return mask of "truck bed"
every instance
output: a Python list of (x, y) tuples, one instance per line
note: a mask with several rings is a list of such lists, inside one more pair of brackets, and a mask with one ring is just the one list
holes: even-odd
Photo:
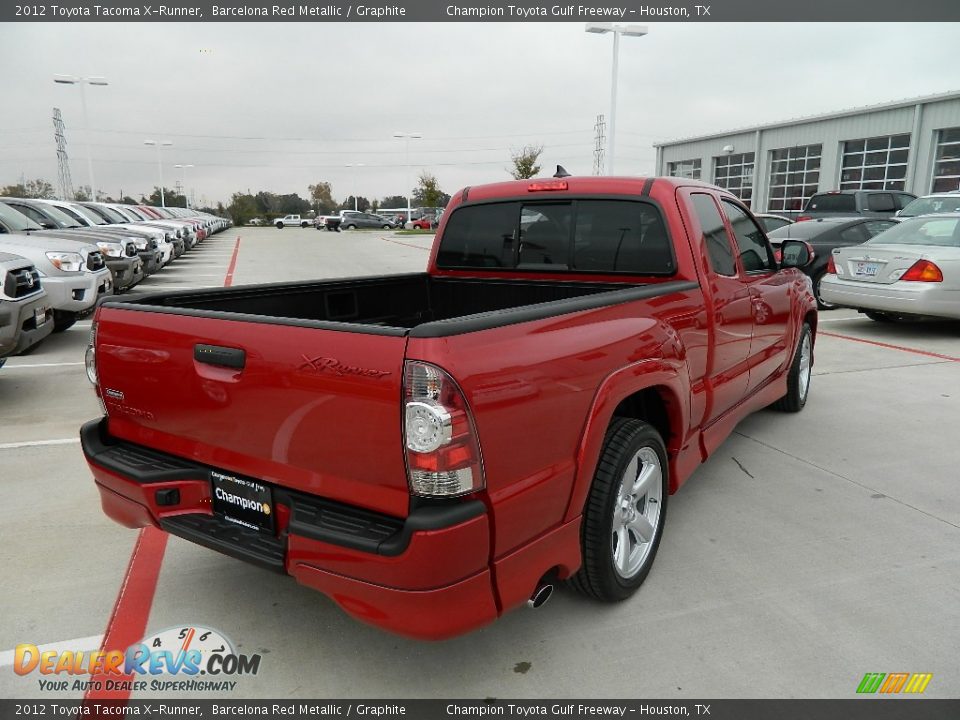
[(412, 274), (273, 284), (149, 295), (141, 298), (109, 302), (113, 306), (184, 315), (333, 329), (384, 335), (441, 336), (468, 332), (650, 297), (691, 288), (690, 282), (664, 282), (645, 284), (508, 280), (461, 278), (441, 278), (419, 273)]

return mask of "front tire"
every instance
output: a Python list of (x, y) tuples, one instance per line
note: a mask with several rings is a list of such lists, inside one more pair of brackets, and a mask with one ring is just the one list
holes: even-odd
[(280, 222), (277, 222), (275, 225), (277, 229), (283, 229), (284, 227), (284, 223)]
[(803, 323), (795, 354), (789, 370), (787, 380), (788, 390), (786, 395), (772, 405), (774, 409), (786, 412), (798, 412), (803, 409), (807, 400), (812, 371), (812, 332), (809, 324)]
[(633, 419), (616, 418), (610, 426), (585, 506), (581, 529), (582, 566), (569, 582), (581, 593), (606, 602), (619, 602), (633, 595), (646, 578), (653, 564), (663, 532), (669, 487), (667, 458), (664, 443), (657, 431), (648, 423)]

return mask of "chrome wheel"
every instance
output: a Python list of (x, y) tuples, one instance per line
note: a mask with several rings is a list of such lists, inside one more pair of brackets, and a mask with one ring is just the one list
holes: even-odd
[(661, 508), (663, 472), (658, 455), (652, 447), (641, 447), (628, 464), (621, 479), (613, 511), (611, 546), (614, 567), (620, 578), (629, 579), (635, 576), (643, 567), (653, 547), (661, 517)]
[(810, 333), (804, 334), (800, 349), (798, 384), (799, 393), (801, 401), (805, 401), (808, 391), (811, 377), (812, 361), (812, 353)]

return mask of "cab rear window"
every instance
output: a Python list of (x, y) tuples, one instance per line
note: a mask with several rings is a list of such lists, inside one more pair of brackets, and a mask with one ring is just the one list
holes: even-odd
[(805, 209), (809, 211), (828, 212), (856, 212), (856, 204), (855, 197), (850, 194), (824, 194), (812, 196)]
[(553, 272), (613, 273), (653, 275), (672, 275), (676, 269), (672, 244), (659, 210), (650, 202), (626, 200), (574, 200), (488, 203), (457, 208), (446, 224), (437, 258), (437, 266), (444, 269), (489, 268)]

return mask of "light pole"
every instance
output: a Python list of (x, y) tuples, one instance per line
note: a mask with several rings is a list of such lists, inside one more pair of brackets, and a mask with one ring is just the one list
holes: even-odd
[(85, 85), (105, 86), (109, 84), (105, 78), (97, 76), (91, 77), (81, 77), (69, 75), (54, 75), (54, 82), (60, 84), (79, 85), (80, 91), (87, 159), (89, 177), (91, 189), (92, 201), (97, 202), (97, 189), (95, 181), (90, 144), (90, 133), (88, 116), (85, 95)]
[(641, 37), (648, 34), (648, 27), (634, 24), (626, 25), (617, 25), (610, 23), (587, 23), (585, 32), (601, 34), (612, 33), (614, 37), (611, 86), (611, 101), (607, 157), (607, 175), (613, 175), (614, 161), (617, 97), (619, 42), (620, 36)]
[[(423, 134), (417, 133), (396, 132), (392, 137), (405, 140), (406, 165), (409, 174), (410, 170), (409, 145), (410, 139), (421, 139)], [(407, 212), (406, 221), (403, 227), (406, 227), (406, 224), (412, 222), (411, 197), (409, 193), (407, 195)], [(412, 182), (412, 177), (407, 179)]]
[(186, 182), (186, 169), (196, 167), (192, 164), (175, 164), (174, 168), (180, 168), (182, 171), (182, 180), (185, 203), (185, 208), (189, 208), (189, 202), (187, 193)]
[(143, 145), (152, 146), (156, 146), (160, 185), (161, 201), (161, 206), (165, 208), (165, 197), (163, 181), (162, 164), (162, 160), (161, 151), (162, 147), (168, 147), (173, 145), (172, 141), (164, 140), (166, 141), (145, 140)]
[[(350, 168), (356, 168), (365, 167), (365, 163), (349, 163), (344, 166)], [(351, 172), (351, 184), (356, 185), (356, 171)], [(354, 193), (355, 205), (355, 211), (358, 211), (358, 197), (356, 193)]]

